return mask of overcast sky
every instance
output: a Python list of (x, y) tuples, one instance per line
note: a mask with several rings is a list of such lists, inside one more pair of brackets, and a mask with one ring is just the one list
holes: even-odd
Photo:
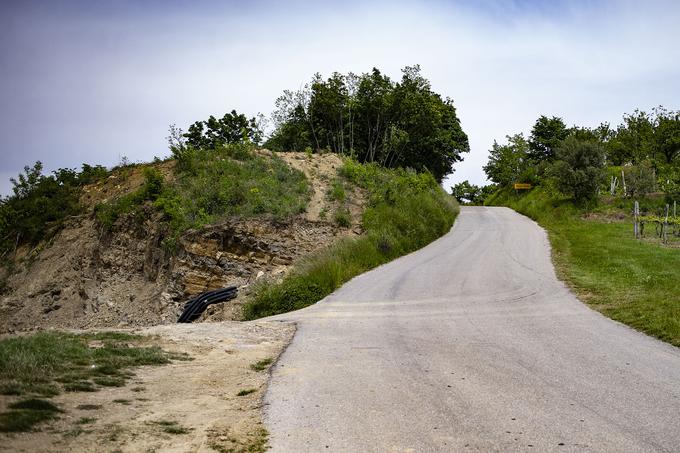
[(82, 162), (115, 165), (125, 156), (134, 162), (168, 154), (165, 138), (169, 123), (185, 128), (192, 122), (235, 109), (250, 116), (260, 112), (270, 115), (276, 97), (285, 89), (296, 89), (316, 72), (367, 72), (374, 66), (398, 80), (402, 66), (418, 64), (436, 92), (453, 99), (472, 149), (444, 186), (467, 179), (478, 184), (486, 182), (482, 168), (493, 140), (515, 132), (528, 132), (539, 114), (562, 116), (568, 124), (594, 126), (604, 121), (617, 124), (624, 113), (663, 105), (671, 109), (680, 109), (680, 2), (558, 1), (355, 1), (138, 1), (1, 1), (0, 8), (0, 193), (9, 193), (9, 177), (39, 159), (48, 171), (61, 167), (79, 167)]

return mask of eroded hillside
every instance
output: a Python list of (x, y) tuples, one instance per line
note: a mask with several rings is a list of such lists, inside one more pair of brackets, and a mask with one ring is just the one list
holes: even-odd
[[(266, 162), (281, 159), (290, 167), (303, 173), (307, 181), (306, 208), (297, 215), (225, 215), (217, 221), (181, 232), (171, 248), (167, 243), (172, 231), (172, 224), (158, 207), (158, 202), (147, 201), (132, 212), (119, 209), (107, 229), (97, 214), (97, 206), (115, 206), (145, 185), (145, 169), (155, 169), (166, 185), (176, 185), (186, 193), (183, 203), (188, 203), (195, 185), (193, 177), (179, 171), (175, 160), (141, 166), (118, 169), (105, 179), (85, 187), (81, 201), (87, 207), (84, 214), (70, 219), (62, 230), (48, 242), (31, 249), (17, 249), (14, 270), (7, 280), (7, 287), (0, 303), (0, 331), (7, 332), (45, 328), (76, 328), (142, 326), (175, 322), (185, 301), (193, 295), (212, 289), (233, 285), (241, 287), (241, 294), (236, 301), (211, 307), (203, 319), (219, 320), (240, 319), (240, 304), (252, 283), (261, 278), (276, 279), (284, 275), (296, 260), (332, 242), (341, 235), (361, 234), (360, 221), (364, 197), (359, 189), (350, 187), (337, 176), (342, 162), (336, 154), (272, 153), (262, 149), (254, 153)], [(248, 193), (257, 193), (258, 187), (250, 187)]]

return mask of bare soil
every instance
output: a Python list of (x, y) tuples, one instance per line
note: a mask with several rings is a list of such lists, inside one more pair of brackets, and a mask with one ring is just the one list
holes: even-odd
[[(278, 280), (299, 260), (343, 236), (361, 234), (361, 216), (366, 198), (359, 189), (349, 189), (342, 204), (327, 195), (343, 161), (335, 154), (278, 153), (288, 164), (304, 172), (313, 188), (307, 213), (281, 222), (266, 218), (244, 219), (233, 218), (219, 224), (188, 232), (181, 238), (179, 251), (172, 255), (161, 245), (165, 227), (153, 206), (146, 206), (143, 220), (133, 215), (120, 219), (113, 233), (105, 232), (98, 227), (91, 210), (85, 215), (70, 219), (66, 227), (49, 242), (30, 250), (20, 250), (15, 271), (8, 280), (9, 289), (0, 298), (0, 334), (49, 328), (85, 329), (109, 327), (125, 328), (174, 323), (188, 298), (205, 291), (230, 286), (241, 287), (239, 298), (232, 302), (210, 307), (202, 319), (216, 321), (241, 319), (241, 308), (252, 283), (261, 278)], [(108, 178), (85, 188), (82, 203), (92, 209), (99, 202), (110, 200), (135, 190), (143, 184), (143, 166), (119, 168)], [(340, 227), (333, 221), (333, 212), (340, 208), (349, 210), (351, 219), (349, 227)], [(168, 179), (172, 179), (174, 161), (152, 164)], [(271, 151), (261, 150), (262, 155), (272, 155)]]
[[(255, 371), (250, 366), (264, 359), (276, 360), (294, 335), (294, 324), (275, 322), (223, 322), (160, 326), (134, 330), (135, 333), (155, 336), (154, 343), (169, 351), (188, 353), (193, 361), (176, 361), (166, 366), (138, 368), (135, 377), (124, 387), (103, 389), (94, 393), (65, 393), (52, 399), (65, 411), (57, 422), (41, 426), (37, 432), (0, 435), (0, 451), (33, 452), (81, 451), (86, 452), (162, 452), (258, 451), (267, 439), (261, 420), (262, 395), (269, 377), (269, 370)], [(4, 410), (10, 398), (0, 396), (0, 408)], [(242, 390), (255, 390), (247, 395), (237, 396)]]

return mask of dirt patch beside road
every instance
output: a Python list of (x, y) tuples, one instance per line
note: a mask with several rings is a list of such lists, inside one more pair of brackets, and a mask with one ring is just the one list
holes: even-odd
[[(269, 375), (269, 361), (275, 361), (292, 338), (295, 328), (293, 324), (276, 322), (224, 322), (158, 326), (133, 331), (140, 334), (157, 336), (154, 342), (167, 351), (187, 353), (193, 360), (177, 361), (162, 367), (143, 367), (135, 370), (135, 377), (125, 387), (104, 389), (93, 393), (65, 393), (51, 400), (65, 411), (55, 423), (43, 426), (39, 432), (0, 435), (0, 451), (36, 451), (47, 452), (80, 451), (164, 452), (263, 451), (267, 435), (261, 420), (262, 397)], [(1, 397), (0, 409), (7, 405), (7, 397)]]

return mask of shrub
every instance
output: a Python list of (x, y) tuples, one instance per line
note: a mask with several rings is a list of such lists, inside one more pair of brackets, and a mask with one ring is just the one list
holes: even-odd
[(573, 197), (577, 203), (583, 203), (595, 199), (599, 187), (604, 179), (604, 149), (596, 142), (579, 140), (573, 137), (567, 137), (557, 149), (557, 160), (550, 168), (550, 174), (555, 180), (556, 188), (565, 195)]
[(625, 169), (624, 172), (626, 180), (626, 186), (627, 194), (631, 197), (640, 196), (644, 196), (654, 191), (656, 187), (656, 176), (651, 161), (645, 160), (639, 164)]

